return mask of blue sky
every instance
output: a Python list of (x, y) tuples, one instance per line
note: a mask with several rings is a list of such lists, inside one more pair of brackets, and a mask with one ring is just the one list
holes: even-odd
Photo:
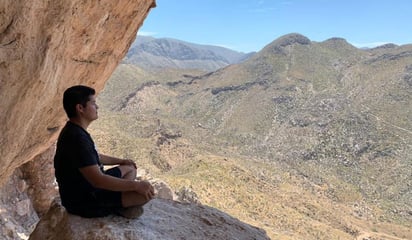
[(168, 37), (194, 43), (221, 46), (243, 52), (258, 51), (279, 37), (289, 33), (301, 33), (313, 41), (323, 41), (333, 37), (339, 37), (358, 47), (372, 47), (386, 43), (394, 43), (399, 45), (412, 43), (412, 1), (408, 0), (156, 0), (157, 7), (151, 10), (139, 31), (138, 35), (152, 36), (156, 38)]

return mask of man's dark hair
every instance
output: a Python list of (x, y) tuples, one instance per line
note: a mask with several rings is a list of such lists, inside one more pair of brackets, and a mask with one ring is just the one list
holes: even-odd
[(77, 114), (76, 109), (76, 104), (80, 104), (85, 107), (87, 103), (90, 99), (90, 96), (95, 95), (95, 91), (93, 88), (86, 86), (81, 85), (77, 85), (69, 88), (65, 90), (63, 97), (63, 106), (68, 118), (76, 117)]

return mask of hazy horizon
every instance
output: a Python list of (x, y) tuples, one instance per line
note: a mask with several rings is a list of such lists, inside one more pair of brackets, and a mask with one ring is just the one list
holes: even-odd
[(242, 52), (258, 51), (275, 39), (290, 33), (299, 33), (314, 41), (320, 42), (334, 37), (343, 38), (351, 44), (359, 48), (368, 47), (374, 47), (388, 43), (400, 45), (412, 43), (412, 33), (409, 24), (409, 11), (412, 7), (412, 2), (404, 0), (386, 1), (375, 2), (370, 0), (360, 1), (333, 1), (319, 0), (309, 1), (295, 0), (275, 1), (253, 0), (226, 1), (210, 0), (206, 1), (170, 0), (157, 0), (157, 7), (152, 9), (139, 31), (138, 35), (145, 36), (152, 36), (156, 38), (172, 38), (199, 44), (220, 46)]

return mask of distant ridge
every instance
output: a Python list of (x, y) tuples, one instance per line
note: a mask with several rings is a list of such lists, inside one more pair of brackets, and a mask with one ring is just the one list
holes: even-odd
[(170, 38), (161, 38), (157, 39), (152, 37), (142, 36), (138, 36), (136, 40), (131, 47), (123, 63), (135, 64), (145, 69), (167, 68), (188, 69), (200, 69), (208, 71), (213, 71), (231, 64), (239, 63), (254, 54), (252, 53), (244, 53), (235, 51), (227, 48), (216, 46), (196, 44)]
[[(376, 239), (412, 239), (411, 189), (412, 135), (412, 45), (385, 45), (367, 50), (355, 47), (342, 38), (331, 38), (321, 42), (312, 41), (301, 34), (292, 33), (274, 40), (245, 61), (210, 72), (187, 69), (162, 69), (147, 71), (133, 64), (121, 64), (98, 99), (103, 111), (98, 130), (94, 132), (104, 150), (138, 159), (140, 164), (170, 182), (175, 189), (191, 188), (201, 202), (229, 213), (244, 221), (262, 228), (274, 239)], [(123, 136), (120, 142), (111, 136)]]

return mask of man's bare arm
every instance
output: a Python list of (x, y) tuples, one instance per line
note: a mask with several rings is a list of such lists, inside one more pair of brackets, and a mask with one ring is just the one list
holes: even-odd
[(142, 195), (149, 200), (154, 197), (154, 191), (153, 187), (149, 182), (145, 181), (137, 181), (118, 178), (102, 173), (98, 165), (93, 165), (85, 167), (79, 169), (82, 174), (91, 185), (97, 188), (109, 190), (114, 191), (122, 191), (120, 192), (132, 191), (137, 192)]
[(110, 156), (103, 154), (99, 154), (100, 160), (100, 162), (104, 165), (133, 165), (136, 169), (137, 167), (134, 161), (132, 160), (126, 159), (122, 159)]

